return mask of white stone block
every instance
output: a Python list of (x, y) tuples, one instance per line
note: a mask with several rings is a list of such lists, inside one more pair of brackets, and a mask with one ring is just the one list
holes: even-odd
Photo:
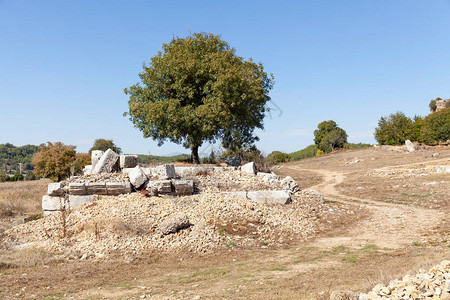
[(174, 178), (176, 177), (175, 168), (173, 164), (166, 164), (155, 167), (152, 171), (152, 175), (154, 173), (158, 179), (169, 179)]
[(93, 150), (91, 153), (91, 160), (92, 168), (93, 170), (103, 155), (104, 153), (104, 151), (100, 150)]
[(241, 171), (245, 173), (255, 175), (256, 173), (256, 168), (254, 162), (251, 162), (246, 164), (242, 166), (241, 167)]
[(57, 197), (46, 195), (45, 194), (42, 198), (42, 209), (45, 211), (58, 211), (63, 208), (65, 207), (65, 198), (63, 197)]
[(410, 140), (406, 140), (405, 143), (406, 147), (409, 152), (414, 152), (416, 149), (414, 145)]
[(83, 174), (86, 175), (91, 175), (92, 173), (92, 165), (86, 165), (83, 170)]
[(64, 183), (62, 182), (59, 182), (55, 183), (49, 183), (48, 185), (48, 189), (47, 194), (50, 196), (60, 196), (64, 195)]
[(119, 159), (119, 155), (109, 148), (102, 156), (92, 171), (92, 174), (107, 173), (112, 172)]
[(68, 204), (69, 208), (74, 208), (86, 203), (90, 203), (98, 200), (98, 195), (69, 195), (69, 199)]
[(143, 171), (139, 166), (136, 166), (136, 167), (130, 170), (129, 169), (128, 175), (130, 179), (131, 184), (137, 189), (143, 185), (148, 179), (144, 172)]
[(149, 181), (147, 185), (147, 190), (153, 194), (169, 194), (173, 193), (173, 189), (172, 182), (171, 180), (161, 180), (157, 181)]
[(249, 191), (247, 194), (247, 198), (255, 202), (265, 204), (287, 204), (291, 202), (290, 193), (287, 191), (277, 191), (263, 190), (261, 191)]
[(176, 194), (177, 195), (183, 196), (186, 195), (192, 195), (194, 192), (194, 184), (193, 180), (174, 180), (173, 182)]

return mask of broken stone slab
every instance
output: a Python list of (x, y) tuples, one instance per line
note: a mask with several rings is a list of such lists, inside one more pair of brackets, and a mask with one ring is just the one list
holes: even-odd
[(58, 182), (56, 183), (49, 183), (48, 185), (47, 194), (50, 196), (60, 196), (64, 195), (64, 183), (62, 182)]
[(65, 198), (63, 197), (58, 197), (46, 195), (45, 194), (42, 198), (42, 209), (45, 211), (58, 211), (65, 208), (66, 207)]
[(263, 181), (271, 183), (277, 183), (279, 180), (279, 176), (273, 173), (268, 173), (258, 172), (257, 175), (257, 177), (260, 177)]
[(131, 183), (136, 189), (140, 188), (146, 181), (147, 183), (148, 178), (144, 172), (141, 167), (137, 166), (128, 171), (128, 175)]
[(106, 182), (106, 187), (107, 195), (117, 195), (130, 193), (132, 192), (132, 188), (131, 183), (127, 182)]
[(281, 182), (280, 185), (287, 190), (289, 190), (293, 193), (295, 193), (301, 190), (299, 186), (295, 180), (290, 176), (286, 176)]
[(74, 195), (86, 195), (87, 193), (87, 191), (85, 183), (70, 183), (69, 186), (69, 194)]
[(405, 142), (406, 148), (409, 152), (414, 152), (416, 149), (414, 145), (410, 140), (406, 140)]
[(100, 195), (107, 195), (106, 184), (105, 182), (89, 182), (91, 183), (87, 183), (86, 186), (87, 194), (91, 195), (95, 194)]
[(92, 168), (93, 170), (103, 155), (104, 153), (104, 151), (100, 150), (93, 150), (91, 153), (91, 160)]
[(83, 170), (83, 174), (86, 175), (91, 175), (92, 173), (92, 165), (86, 165)]
[(98, 200), (98, 195), (69, 195), (68, 207), (70, 208), (74, 208), (82, 205), (86, 203), (91, 203)]
[(250, 162), (250, 163), (245, 164), (242, 166), (241, 167), (241, 172), (243, 172), (249, 174), (256, 175), (256, 168), (254, 162)]
[(192, 180), (174, 180), (173, 183), (176, 195), (184, 196), (185, 195), (192, 195), (194, 192), (194, 181)]
[(149, 181), (147, 184), (147, 190), (151, 195), (155, 195), (156, 196), (160, 194), (169, 194), (173, 193), (173, 188), (172, 181), (170, 180), (161, 180), (159, 181)]
[(138, 162), (138, 156), (136, 155), (120, 155), (120, 167), (121, 169), (126, 168), (133, 168), (137, 166)]
[(175, 168), (173, 164), (165, 164), (156, 167), (152, 169), (152, 176), (154, 176), (160, 179), (171, 179), (176, 177)]
[(109, 148), (101, 157), (97, 164), (95, 166), (92, 171), (92, 174), (107, 173), (109, 173), (113, 171), (119, 159), (119, 155)]
[(180, 230), (186, 228), (188, 228), (190, 225), (188, 216), (186, 215), (180, 214), (182, 215), (177, 215), (168, 219), (164, 221), (160, 224), (160, 229), (163, 235), (166, 235), (171, 233), (175, 233)]
[(290, 193), (291, 192), (282, 190), (284, 191), (278, 190), (279, 191), (262, 190), (264, 191), (249, 191), (247, 194), (247, 198), (255, 202), (265, 204), (287, 204), (291, 202)]

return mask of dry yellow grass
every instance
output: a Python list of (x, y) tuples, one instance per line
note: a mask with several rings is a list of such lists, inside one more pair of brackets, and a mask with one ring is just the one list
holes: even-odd
[(0, 218), (5, 217), (9, 217), (17, 215), (39, 213), (41, 210), (41, 201), (42, 197), (46, 192), (49, 180), (36, 180), (38, 181), (10, 182), (0, 183)]

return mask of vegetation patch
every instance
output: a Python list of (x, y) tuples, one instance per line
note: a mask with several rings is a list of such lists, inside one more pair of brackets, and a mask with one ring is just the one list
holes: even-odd
[(416, 198), (424, 198), (428, 197), (432, 195), (433, 194), (429, 193), (423, 195), (415, 194), (411, 194), (403, 193), (400, 195), (405, 196)]

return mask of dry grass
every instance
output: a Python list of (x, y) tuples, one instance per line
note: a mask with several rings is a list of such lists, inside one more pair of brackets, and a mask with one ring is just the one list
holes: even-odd
[(16, 215), (31, 214), (37, 213), (41, 211), (41, 201), (42, 197), (46, 192), (49, 181), (47, 180), (36, 180), (38, 181), (10, 182), (0, 183), (0, 218), (16, 216)]
[(7, 269), (26, 268), (37, 267), (42, 266), (46, 266), (57, 263), (63, 261), (60, 257), (48, 252), (41, 249), (35, 248), (37, 249), (27, 248), (29, 249), (17, 250), (0, 250), (0, 271)]

